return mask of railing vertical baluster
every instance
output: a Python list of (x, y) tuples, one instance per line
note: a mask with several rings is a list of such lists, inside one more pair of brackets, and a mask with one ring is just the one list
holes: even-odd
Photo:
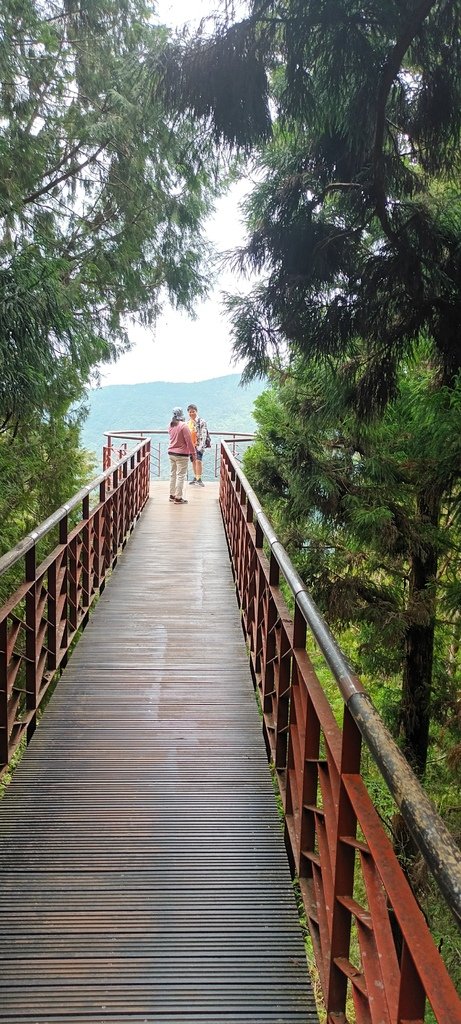
[[(269, 757), (274, 757), (280, 791), (284, 801), (287, 848), (293, 873), (298, 875), (326, 1006), (328, 1024), (345, 1023), (348, 988), (353, 998), (357, 1024), (401, 1024), (409, 1020), (422, 1024), (426, 997), (439, 1024), (461, 1022), (460, 1001), (402, 871), (360, 773), (362, 736), (392, 797), (424, 854), (455, 914), (461, 917), (459, 851), (443, 822), (438, 817), (339, 648), (277, 538), (228, 446), (222, 445), (220, 502), (249, 644), (251, 671), (262, 697), (264, 734)], [(344, 714), (342, 731), (306, 648), (306, 629), (310, 628), (323, 669), (328, 669), (343, 701)], [(294, 600), (293, 627), (279, 585), (279, 570)], [(271, 550), (269, 561), (263, 551), (266, 543)], [(286, 765), (284, 741), (288, 729)], [(247, 515), (242, 515), (245, 494)]]
[(123, 473), (121, 489), (121, 513), (119, 527), (119, 536), (118, 541), (119, 547), (123, 547), (126, 542), (129, 518), (128, 495), (128, 469), (126, 461), (123, 465)]
[(344, 974), (336, 965), (337, 958), (349, 958), (351, 931), (351, 914), (342, 901), (346, 897), (353, 897), (354, 883), (355, 849), (350, 842), (344, 843), (341, 837), (356, 838), (357, 818), (343, 784), (343, 776), (359, 774), (361, 761), (361, 735), (347, 707), (345, 707), (342, 736), (341, 762), (339, 774), (332, 773), (333, 800), (335, 805), (336, 831), (333, 848), (330, 852), (332, 864), (333, 888), (333, 898), (329, 907), (330, 953), (328, 967), (328, 987), (327, 1006), (331, 1012), (340, 1012), (345, 1003), (347, 986), (347, 980)]
[(60, 525), (61, 527), (61, 534), (64, 539), (62, 543), (66, 543), (67, 559), (66, 569), (68, 584), (67, 583), (68, 606), (68, 623), (71, 632), (75, 633), (79, 625), (79, 613), (78, 615), (79, 604), (79, 536), (75, 534), (70, 540), (68, 536), (68, 519), (67, 515)]
[[(118, 554), (149, 496), (149, 460), (150, 442), (146, 441), (122, 460), (122, 464), (104, 473), (57, 510), (13, 549), (0, 557), (0, 576), (25, 557), (23, 580), (4, 608), (0, 624), (0, 772), (4, 769), (23, 735), (30, 739), (36, 726), (37, 712), (57, 669), (65, 665), (70, 642), (76, 631), (87, 622), (90, 606), (96, 594), (103, 591), (108, 570), (115, 565)], [(41, 566), (37, 567), (37, 543), (57, 528), (59, 532), (58, 544), (45, 557)], [(81, 519), (69, 533), (69, 512), (81, 506)], [(90, 512), (90, 492), (99, 488), (99, 505)]]
[(9, 761), (9, 732), (8, 709), (8, 620), (5, 615), (0, 622), (0, 764), (7, 764)]
[(267, 721), (270, 731), (269, 737), (272, 757), (274, 757), (273, 742), (273, 730), (274, 726), (273, 717), (274, 666), (275, 649), (275, 624), (277, 620), (277, 611), (272, 599), (270, 589), (266, 589), (263, 607), (264, 611), (264, 620), (262, 626), (262, 650), (261, 673), (261, 692), (263, 711), (267, 717)]
[(48, 619), (47, 638), (48, 653), (47, 658), (47, 668), (49, 672), (53, 672), (61, 662), (60, 651), (67, 648), (69, 604), (68, 591), (68, 518), (66, 514), (59, 524), (59, 547), (54, 558), (49, 567), (48, 575), (47, 618)]
[(274, 761), (277, 771), (285, 771), (287, 763), (288, 733), (290, 697), (292, 651), (287, 632), (290, 620), (285, 620), (279, 626), (279, 659), (276, 683), (276, 707), (275, 730), (275, 752)]
[[(315, 897), (312, 888), (313, 873), (310, 855), (314, 853), (315, 847), (316, 825), (315, 810), (318, 800), (319, 772), (319, 756), (321, 729), (319, 720), (309, 693), (307, 693), (305, 716), (305, 730), (303, 756), (304, 764), (304, 772), (301, 802), (301, 817), (299, 847), (299, 862), (298, 873), (302, 890), (311, 915), (314, 907)], [(299, 676), (297, 660), (293, 658), (292, 687), (302, 685), (303, 681)], [(290, 814), (294, 813), (291, 802), (291, 786), (290, 788)]]
[(57, 595), (58, 599), (62, 605), (60, 616), (58, 614), (56, 625), (58, 633), (58, 638), (59, 646), (56, 647), (57, 654), (64, 650), (64, 656), (61, 660), (64, 666), (67, 661), (67, 650), (69, 642), (69, 554), (68, 534), (69, 524), (68, 514), (66, 514), (61, 521), (59, 525), (59, 542), (63, 547), (60, 566), (61, 576), (61, 581)]
[(255, 601), (256, 610), (255, 633), (255, 670), (258, 677), (260, 677), (261, 670), (263, 639), (264, 613), (264, 599), (266, 583), (262, 566), (258, 565), (257, 577)]
[(102, 508), (100, 505), (96, 510), (92, 518), (93, 523), (91, 556), (93, 568), (93, 587), (96, 592), (102, 587), (102, 575), (101, 571), (102, 563)]
[(119, 470), (117, 468), (112, 477), (112, 483), (113, 497), (111, 503), (112, 510), (111, 523), (109, 553), (110, 563), (110, 567), (115, 567), (117, 560), (119, 520), (120, 510)]
[[(290, 731), (287, 748), (287, 770), (285, 808), (290, 830), (290, 844), (292, 851), (292, 861), (296, 875), (302, 878), (304, 866), (302, 858), (303, 842), (304, 837), (302, 829), (305, 780), (306, 749), (309, 733), (306, 721), (306, 711), (303, 707), (303, 695), (302, 682), (296, 673), (292, 677), (290, 711)], [(304, 655), (306, 643), (306, 623), (296, 602), (295, 604), (293, 626), (293, 660), (300, 650)]]
[(101, 592), (105, 586), (105, 578), (110, 562), (110, 524), (111, 512), (110, 507), (111, 497), (108, 493), (108, 487), (109, 479), (107, 478), (100, 484), (100, 502), (102, 506), (100, 517), (100, 581)]
[(48, 572), (48, 587), (47, 610), (48, 627), (47, 628), (47, 644), (48, 648), (47, 661), (47, 669), (52, 672), (56, 669), (58, 661), (58, 635), (59, 571), (61, 554), (55, 558), (49, 567)]
[(399, 990), (398, 1021), (419, 1021), (424, 1019), (426, 999), (423, 987), (408, 946), (406, 942), (403, 942), (400, 964), (400, 981)]
[(83, 498), (82, 505), (82, 518), (83, 522), (82, 533), (82, 613), (83, 611), (82, 625), (86, 625), (91, 601), (91, 579), (90, 524), (89, 520), (90, 514), (90, 499), (88, 494)]
[(26, 664), (25, 682), (26, 688), (26, 709), (28, 713), (27, 740), (31, 739), (36, 727), (36, 714), (38, 693), (37, 672), (37, 594), (36, 571), (36, 545), (34, 544), (25, 555), (25, 579), (30, 585), (27, 591), (25, 604), (26, 632), (25, 646)]

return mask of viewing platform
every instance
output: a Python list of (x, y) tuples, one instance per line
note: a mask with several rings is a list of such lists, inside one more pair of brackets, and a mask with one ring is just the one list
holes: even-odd
[[(220, 482), (206, 480), (204, 488), (186, 486), (187, 505), (170, 503), (168, 483), (151, 479), (151, 440), (145, 438), (0, 558), (0, 578), (7, 597), (0, 609), (0, 759), (3, 770), (22, 754), (0, 806), (0, 1023), (17, 1024), (315, 1024), (320, 1019), (332, 1024), (461, 1024), (461, 1001), (395, 852), (390, 832), (373, 799), (369, 763), (389, 803), (402, 817), (451, 917), (461, 921), (461, 854), (339, 647), (275, 533), (230, 446), (222, 441), (216, 459)], [(315, 999), (306, 957), (312, 965)]]
[(185, 1024), (317, 1022), (309, 981), (303, 942), (245, 646), (218, 500), (218, 483), (188, 489), (189, 504), (179, 508), (168, 501), (168, 484), (155, 482), (142, 517), (75, 650), (0, 807), (1, 845), (1, 915), (0, 1020), (8, 1024)]

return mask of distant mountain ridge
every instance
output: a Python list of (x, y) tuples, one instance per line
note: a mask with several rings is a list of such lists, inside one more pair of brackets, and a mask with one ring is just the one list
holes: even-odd
[(252, 413), (255, 399), (268, 385), (263, 379), (240, 387), (241, 375), (237, 373), (193, 383), (155, 382), (127, 385), (111, 385), (88, 392), (86, 403), (88, 414), (82, 428), (82, 445), (96, 454), (99, 465), (104, 441), (104, 432), (130, 430), (166, 429), (170, 421), (173, 407), (181, 405), (186, 415), (187, 405), (192, 402), (198, 406), (199, 413), (206, 420), (210, 431), (254, 432), (256, 426)]

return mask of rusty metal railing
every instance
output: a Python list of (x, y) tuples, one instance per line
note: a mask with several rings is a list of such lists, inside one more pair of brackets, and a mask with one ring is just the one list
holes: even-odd
[[(103, 432), (106, 439), (103, 449), (103, 468), (107, 468), (120, 457), (122, 446), (126, 450), (133, 444), (147, 437), (151, 438), (151, 476), (159, 478), (164, 473), (169, 473), (169, 465), (167, 456), (168, 440), (168, 431), (160, 429), (151, 429), (141, 430), (131, 429), (127, 430), (113, 430)], [(254, 434), (246, 432), (237, 432), (221, 430), (209, 431), (212, 439), (212, 448), (210, 452), (213, 458), (213, 476), (219, 479), (221, 450), (221, 440), (225, 439), (235, 458), (240, 459), (245, 446), (254, 439)]]
[[(227, 446), (222, 445), (220, 499), (255, 684), (260, 694), (267, 751), (273, 761), (284, 805), (286, 842), (293, 873), (298, 877), (330, 1024), (344, 1024), (348, 994), (353, 996), (357, 1024), (423, 1024), (427, 999), (439, 1024), (460, 1024), (460, 1001), (361, 776), (362, 740), (370, 750), (406, 823), (454, 913), (461, 921), (461, 853), (383, 724), (357, 677), (352, 671), (273, 530), (240, 467)], [(341, 731), (306, 650), (307, 629), (312, 633), (344, 700), (344, 717)], [(280, 586), (282, 579), (293, 596), (294, 613), (291, 617)]]
[[(118, 556), (149, 496), (150, 440), (145, 440), (119, 462), (85, 487), (0, 559), (0, 579), (12, 571), (16, 578), (14, 590), (0, 610), (0, 773), (7, 766), (22, 739), (29, 740), (35, 729), (38, 712), (59, 668), (65, 664), (69, 648), (78, 630), (86, 625), (91, 604), (104, 588), (107, 574), (116, 564)], [(55, 547), (43, 553), (47, 540)], [(72, 514), (80, 517), (74, 526), (71, 522)]]
[[(111, 466), (123, 459), (127, 452), (127, 443), (123, 442), (118, 448), (111, 444), (107, 444), (103, 446), (103, 471), (111, 468)], [(138, 439), (139, 442), (141, 439)]]

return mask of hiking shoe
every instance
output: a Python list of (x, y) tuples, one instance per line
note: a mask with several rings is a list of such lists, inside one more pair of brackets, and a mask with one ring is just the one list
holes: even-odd
[(174, 498), (174, 502), (178, 504), (186, 504), (189, 502), (185, 499), (181, 498)]
[(197, 483), (197, 481), (194, 477), (190, 482), (189, 480), (189, 485), (193, 485)]
[(205, 486), (203, 481), (201, 480), (203, 479), (198, 479), (197, 482), (199, 486), (203, 487)]

